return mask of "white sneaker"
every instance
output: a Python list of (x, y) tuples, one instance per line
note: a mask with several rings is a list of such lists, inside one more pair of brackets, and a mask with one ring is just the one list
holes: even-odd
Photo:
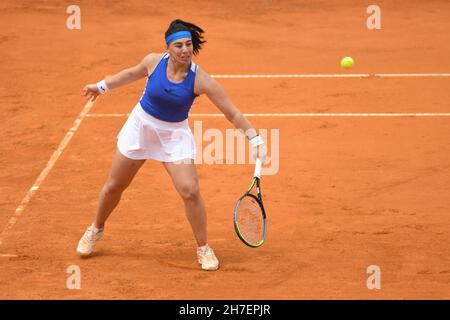
[(219, 262), (217, 258), (214, 253), (213, 249), (207, 244), (205, 246), (197, 248), (197, 255), (199, 264), (201, 265), (203, 270), (209, 270), (207, 271), (217, 270), (219, 267)]
[(98, 229), (92, 225), (87, 228), (87, 229), (84, 234), (81, 238), (78, 244), (77, 251), (80, 255), (84, 256), (88, 256), (89, 255), (93, 252), (96, 242), (102, 238), (104, 233), (104, 228)]

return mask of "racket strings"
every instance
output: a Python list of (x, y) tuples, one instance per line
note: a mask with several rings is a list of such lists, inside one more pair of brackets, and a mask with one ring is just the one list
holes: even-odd
[(242, 237), (248, 242), (255, 245), (259, 243), (263, 239), (264, 235), (264, 223), (262, 214), (260, 206), (254, 198), (246, 196), (240, 202), (237, 212), (237, 223)]

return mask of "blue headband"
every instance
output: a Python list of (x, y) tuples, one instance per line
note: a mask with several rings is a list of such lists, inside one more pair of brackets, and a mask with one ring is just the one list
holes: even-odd
[(192, 39), (191, 33), (188, 31), (179, 31), (177, 32), (172, 34), (166, 38), (166, 44), (169, 45), (175, 40), (183, 38), (188, 38)]

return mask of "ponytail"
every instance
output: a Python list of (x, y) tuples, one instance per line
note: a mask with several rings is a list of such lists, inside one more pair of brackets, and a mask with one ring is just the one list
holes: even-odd
[(177, 19), (171, 22), (165, 34), (166, 39), (172, 34), (176, 32), (183, 31), (188, 31), (191, 33), (193, 46), (193, 51), (194, 55), (197, 55), (202, 47), (206, 40), (203, 40), (203, 36), (204, 30), (198, 26), (192, 23), (187, 22)]

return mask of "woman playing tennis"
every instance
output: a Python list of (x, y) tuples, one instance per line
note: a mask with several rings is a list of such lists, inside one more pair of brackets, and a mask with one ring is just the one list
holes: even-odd
[(204, 203), (200, 193), (196, 168), (194, 162), (196, 155), (195, 141), (188, 124), (188, 113), (196, 97), (206, 93), (209, 98), (235, 127), (245, 133), (256, 155), (264, 160), (268, 152), (263, 140), (249, 122), (227, 96), (220, 84), (192, 61), (192, 56), (197, 54), (205, 42), (202, 35), (204, 31), (196, 25), (177, 19), (172, 22), (165, 34), (166, 53), (151, 53), (135, 66), (124, 70), (107, 79), (94, 84), (86, 85), (83, 89), (83, 94), (93, 101), (98, 95), (145, 77), (147, 81), (144, 93), (122, 128), (117, 138), (117, 150), (113, 160), (111, 172), (101, 191), (99, 202), (94, 222), (86, 231), (78, 243), (77, 252), (86, 257), (93, 252), (96, 242), (102, 238), (107, 218), (118, 204), (122, 194), (129, 185), (139, 169), (147, 159), (160, 161), (168, 172), (178, 193), (184, 201), (186, 214), (197, 243), (197, 259), (203, 270), (218, 270), (219, 262), (207, 240), (207, 221)]

